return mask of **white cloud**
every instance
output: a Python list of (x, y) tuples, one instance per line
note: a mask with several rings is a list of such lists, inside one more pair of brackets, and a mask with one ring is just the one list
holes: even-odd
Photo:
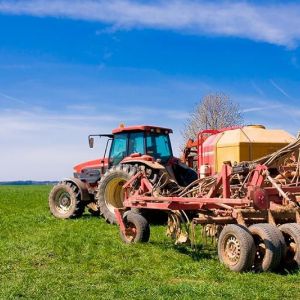
[(0, 102), (4, 100), (1, 99), (5, 98), (4, 99), (15, 102), (17, 104), (22, 104), (22, 105), (26, 103), (22, 100), (18, 99), (14, 97), (12, 97), (8, 95), (1, 92), (0, 93)]
[(83, 104), (71, 104), (73, 105), (68, 105), (67, 108), (68, 110), (75, 111), (94, 111), (96, 109), (95, 105)]
[[(127, 125), (143, 123), (158, 125), (164, 125), (157, 120), (158, 111), (150, 108), (136, 107), (128, 107), (115, 109), (111, 107), (110, 114), (104, 114), (95, 109), (92, 115), (89, 111), (81, 110), (79, 114), (65, 111), (62, 113), (56, 113), (39, 108), (37, 111), (33, 110), (4, 109), (0, 110), (0, 138), (1, 142), (0, 153), (0, 165), (3, 172), (0, 172), (0, 181), (21, 180), (57, 180), (68, 176), (72, 176), (72, 167), (79, 162), (99, 158), (104, 154), (105, 141), (97, 142), (95, 149), (89, 149), (87, 141), (88, 134), (95, 133), (109, 133), (123, 121)], [(160, 110), (159, 115), (163, 122), (169, 123), (173, 119), (181, 118), (185, 115), (179, 111)], [(177, 154), (176, 149), (180, 143), (179, 131), (176, 134), (173, 138), (174, 144), (175, 154)]]
[[(41, 180), (55, 180), (72, 175), (72, 167), (79, 162), (101, 157), (104, 152), (105, 141), (97, 141), (95, 149), (89, 149), (86, 136), (91, 133), (109, 133), (123, 121), (127, 125), (131, 125), (144, 123), (172, 127), (175, 133), (171, 136), (175, 155), (179, 155), (178, 150), (181, 143), (180, 130), (187, 116), (184, 111), (163, 109), (159, 110), (149, 107), (115, 107), (111, 106), (109, 115), (103, 115), (99, 109), (95, 108), (93, 114), (89, 111), (84, 110), (77, 112), (63, 110), (63, 113), (53, 112), (42, 108), (29, 110), (5, 109), (0, 110), (0, 138), (1, 142), (0, 153), (0, 161), (2, 172), (0, 172), (0, 181), (26, 179)], [(244, 110), (247, 124), (262, 123), (270, 128), (283, 128), (295, 134), (298, 130), (300, 110), (290, 105), (271, 101), (265, 102), (251, 97), (248, 102), (255, 106), (248, 104), (244, 106)]]
[(275, 100), (271, 98), (258, 98), (254, 96), (250, 95), (241, 95), (236, 97), (242, 100), (242, 111), (244, 115), (244, 124), (261, 124), (265, 126), (270, 129), (282, 129), (288, 131), (291, 135), (296, 135), (300, 129), (300, 125), (299, 118), (300, 112), (299, 108), (292, 103), (287, 101), (286, 102)]
[(275, 82), (274, 80), (270, 79), (269, 81), (276, 90), (278, 91), (287, 98), (291, 100), (292, 100), (291, 96), (281, 87), (276, 83)]
[(252, 80), (250, 82), (253, 88), (258, 94), (259, 96), (264, 97), (266, 96), (262, 89)]
[(282, 105), (268, 105), (266, 106), (256, 106), (248, 108), (242, 109), (242, 113), (256, 112), (263, 111), (268, 111), (269, 113), (270, 109), (274, 109), (281, 108), (284, 106)]
[(40, 112), (38, 115), (31, 112), (23, 112), (15, 110), (1, 111), (0, 118), (0, 137), (1, 139), (0, 160), (3, 172), (0, 173), (0, 181), (13, 180), (23, 180), (30, 179), (39, 180), (58, 179), (72, 174), (72, 167), (75, 163), (99, 156), (88, 149), (87, 142), (87, 135), (91, 129), (91, 124), (85, 124), (80, 121), (75, 122), (76, 117), (72, 117), (64, 118), (60, 116), (55, 116), (45, 112)]
[(272, 3), (258, 4), (242, 1), (203, 1), (181, 0), (169, 1), (165, 0), (141, 3), (136, 1), (122, 0), (75, 0), (71, 1), (65, 0), (29, 0), (25, 1), (3, 0), (0, 3), (0, 11), (4, 14), (29, 15), (41, 17), (61, 17), (91, 21), (97, 21), (111, 25), (113, 29), (126, 28), (151, 28), (177, 30), (203, 35), (212, 35), (238, 37), (290, 47), (296, 46), (300, 38), (300, 3), (286, 3), (276, 4)]

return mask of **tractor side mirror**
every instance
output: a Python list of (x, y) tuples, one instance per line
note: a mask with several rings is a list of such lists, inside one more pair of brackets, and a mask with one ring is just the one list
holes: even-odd
[(92, 148), (94, 147), (94, 138), (93, 137), (89, 137), (88, 139), (89, 141), (89, 147)]

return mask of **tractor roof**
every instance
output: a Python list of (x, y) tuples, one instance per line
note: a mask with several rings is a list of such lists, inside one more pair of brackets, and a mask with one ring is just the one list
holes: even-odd
[(131, 126), (125, 127), (124, 125), (120, 125), (120, 127), (113, 130), (112, 133), (115, 134), (125, 132), (139, 131), (148, 132), (165, 132), (166, 134), (173, 133), (172, 129), (160, 127), (155, 126), (145, 125)]

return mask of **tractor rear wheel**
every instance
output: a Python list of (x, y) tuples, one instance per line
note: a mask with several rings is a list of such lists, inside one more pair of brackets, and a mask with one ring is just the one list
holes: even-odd
[(124, 233), (120, 229), (120, 236), (123, 241), (128, 244), (132, 243), (147, 242), (149, 241), (150, 233), (150, 228), (149, 224), (145, 218), (142, 215), (128, 211), (128, 212), (124, 217), (125, 224), (126, 228)]
[(49, 195), (49, 203), (50, 213), (57, 218), (64, 219), (80, 217), (83, 213), (85, 207), (81, 200), (81, 197), (79, 189), (76, 185), (68, 182), (61, 182), (53, 187)]
[(287, 246), (287, 250), (285, 255), (283, 259), (283, 263), (285, 267), (291, 268), (295, 268), (300, 267), (300, 224), (294, 223), (288, 223), (280, 226), (279, 228), (281, 231), (284, 237)]
[(231, 224), (224, 227), (220, 234), (218, 241), (218, 252), (219, 260), (226, 266), (231, 270), (237, 272), (241, 272), (246, 271), (250, 269), (253, 263), (255, 254), (255, 246), (254, 241), (249, 231), (245, 227), (238, 225)]
[(283, 236), (279, 229), (274, 225), (267, 223), (263, 223), (259, 224), (250, 225), (249, 229), (253, 237), (255, 242), (256, 250), (255, 258), (253, 266), (254, 270), (259, 272), (264, 271), (270, 271), (276, 269), (280, 264), (282, 258), (284, 254), (285, 245)]
[(123, 185), (134, 175), (136, 174), (137, 169), (132, 165), (121, 165), (115, 166), (107, 171), (101, 179), (98, 186), (96, 198), (100, 212), (108, 223), (112, 224), (116, 224), (116, 220), (114, 210), (116, 208), (123, 208), (124, 194)]

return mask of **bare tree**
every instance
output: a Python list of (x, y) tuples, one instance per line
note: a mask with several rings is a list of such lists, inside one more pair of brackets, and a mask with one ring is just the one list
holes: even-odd
[(233, 102), (228, 96), (223, 93), (217, 93), (213, 94), (209, 94), (203, 97), (203, 98), (195, 107), (187, 121), (184, 129), (182, 133), (185, 142), (190, 139), (196, 139), (198, 134), (200, 130), (209, 129), (218, 129), (228, 127), (241, 125), (243, 123), (243, 119), (241, 111), (238, 103)]

